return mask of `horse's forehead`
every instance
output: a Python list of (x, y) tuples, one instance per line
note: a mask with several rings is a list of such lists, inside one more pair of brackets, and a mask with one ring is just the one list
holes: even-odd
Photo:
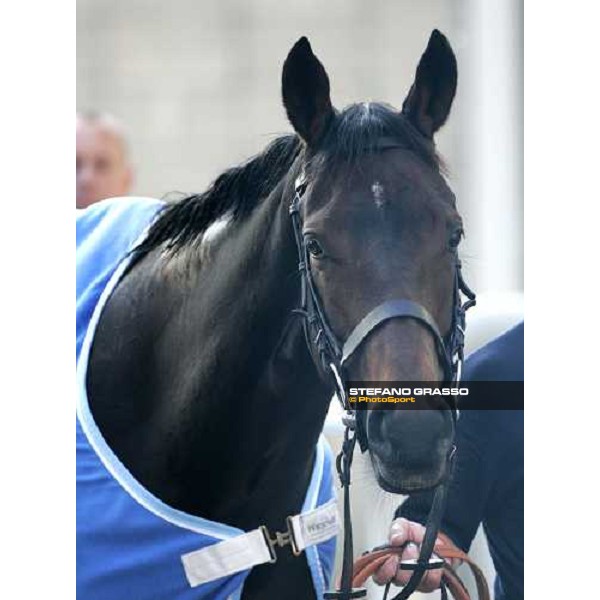
[(357, 163), (355, 167), (341, 169), (335, 178), (316, 188), (320, 206), (327, 206), (331, 212), (346, 211), (350, 208), (357, 211), (370, 211), (374, 208), (382, 210), (386, 207), (407, 208), (416, 212), (421, 207), (441, 211), (454, 210), (454, 196), (443, 177), (417, 158), (406, 152), (401, 155), (381, 157), (376, 156)]
[[(374, 181), (386, 183), (388, 187), (393, 186), (404, 185), (409, 182), (416, 187), (422, 186), (427, 187), (444, 181), (438, 171), (427, 164), (412, 151), (401, 147), (375, 152), (368, 152), (351, 160), (337, 164), (322, 163), (313, 178), (325, 180), (331, 188), (338, 189), (357, 188), (370, 189)], [(333, 172), (333, 176), (328, 175)]]

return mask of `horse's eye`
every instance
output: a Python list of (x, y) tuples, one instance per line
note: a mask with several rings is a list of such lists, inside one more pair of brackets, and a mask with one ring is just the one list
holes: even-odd
[(456, 229), (452, 234), (449, 240), (449, 248), (452, 250), (456, 250), (458, 247), (462, 238), (464, 235), (464, 231), (461, 229)]
[(306, 242), (306, 246), (308, 251), (310, 255), (316, 258), (322, 257), (324, 255), (324, 251), (322, 247), (318, 241), (314, 238), (308, 238)]

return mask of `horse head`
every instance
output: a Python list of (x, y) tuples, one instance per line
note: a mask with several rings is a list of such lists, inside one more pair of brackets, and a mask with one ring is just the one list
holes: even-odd
[[(456, 89), (457, 73), (455, 57), (444, 35), (434, 30), (416, 71), (416, 76), (401, 110), (377, 102), (356, 103), (338, 112), (331, 103), (329, 77), (305, 37), (298, 40), (283, 65), (282, 94), (287, 116), (304, 143), (297, 188), (298, 238), (301, 266), (306, 259), (308, 298), (323, 315), (323, 337), (341, 341), (358, 336), (350, 355), (342, 358), (344, 379), (355, 381), (441, 382), (448, 379), (448, 356), (443, 341), (453, 335), (458, 262), (457, 249), (464, 232), (454, 196), (442, 175), (433, 137), (448, 117)], [(380, 487), (397, 494), (437, 486), (444, 476), (453, 437), (452, 411), (433, 401), (423, 410), (371, 410), (358, 413), (359, 423)], [(410, 306), (410, 310), (381, 317), (363, 336), (356, 333), (358, 324), (377, 307)]]

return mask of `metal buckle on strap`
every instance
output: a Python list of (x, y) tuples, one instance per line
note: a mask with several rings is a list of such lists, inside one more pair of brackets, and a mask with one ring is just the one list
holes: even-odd
[(356, 430), (356, 416), (355, 411), (347, 410), (342, 416), (342, 424), (348, 428), (353, 431)]
[(268, 528), (264, 525), (260, 526), (260, 529), (263, 534), (271, 555), (270, 563), (274, 563), (277, 562), (277, 558), (276, 547), (284, 548), (287, 544), (291, 546), (291, 550), (294, 556), (298, 556), (302, 553), (298, 548), (294, 535), (292, 526), (289, 516), (287, 519), (287, 530), (283, 532), (276, 531), (273, 538)]
[(306, 175), (303, 170), (298, 176), (295, 181), (295, 193), (301, 197), (304, 193), (306, 189), (307, 185)]

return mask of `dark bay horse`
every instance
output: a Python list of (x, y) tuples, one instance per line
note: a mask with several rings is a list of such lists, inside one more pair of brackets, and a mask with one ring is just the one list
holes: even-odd
[[(100, 431), (118, 458), (144, 487), (172, 508), (247, 530), (266, 525), (272, 532), (285, 530), (285, 516), (300, 512), (333, 388), (312, 359), (296, 309), (300, 292), (297, 251), (288, 210), (297, 176), (304, 172), (308, 184), (301, 205), (303, 231), (318, 292), (333, 332), (342, 341), (371, 308), (390, 298), (407, 298), (427, 308), (443, 334), (451, 328), (455, 261), (463, 228), (453, 195), (442, 176), (432, 137), (447, 119), (456, 90), (456, 60), (446, 38), (435, 30), (418, 66), (415, 79), (400, 111), (380, 103), (359, 103), (338, 111), (331, 105), (328, 75), (304, 37), (295, 44), (284, 63), (282, 79), (283, 104), (296, 134), (281, 136), (254, 158), (223, 173), (207, 191), (167, 206), (156, 219), (104, 308), (97, 327), (88, 365), (87, 386), (90, 408)], [(381, 487), (399, 493), (435, 486), (442, 479), (453, 431), (447, 411), (375, 411), (367, 418), (366, 429), (373, 466)], [(412, 319), (389, 319), (370, 335), (346, 366), (348, 380), (440, 381), (443, 373), (431, 332)], [(314, 596), (305, 557), (295, 557), (286, 549), (275, 564), (256, 567), (245, 582), (243, 598), (309, 598)]]

